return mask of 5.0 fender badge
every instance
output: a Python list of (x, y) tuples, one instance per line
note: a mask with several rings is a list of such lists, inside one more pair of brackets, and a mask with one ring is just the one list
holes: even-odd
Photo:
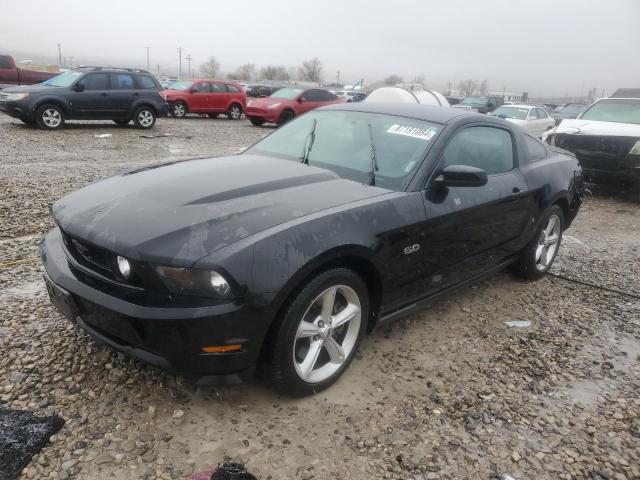
[(420, 244), (413, 244), (413, 245), (405, 247), (404, 250), (404, 254), (407, 255), (417, 252), (421, 248)]

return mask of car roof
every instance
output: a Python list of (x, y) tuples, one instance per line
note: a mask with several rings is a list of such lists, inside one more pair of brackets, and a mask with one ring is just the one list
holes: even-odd
[(476, 117), (479, 119), (487, 119), (486, 115), (468, 111), (468, 110), (420, 104), (412, 103), (365, 103), (359, 102), (357, 103), (347, 103), (335, 104), (321, 107), (322, 110), (331, 110), (354, 111), (368, 113), (374, 113), (398, 116), (403, 116), (421, 120), (443, 124), (449, 123), (452, 120), (461, 117)]
[(507, 104), (503, 105), (500, 107), (498, 108), (505, 107), (523, 108), (527, 109), (536, 108), (542, 108), (542, 107), (534, 105), (520, 104), (515, 104), (511, 103), (513, 104)]

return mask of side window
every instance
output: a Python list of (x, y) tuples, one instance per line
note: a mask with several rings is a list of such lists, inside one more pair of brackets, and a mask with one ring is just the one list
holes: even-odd
[(129, 74), (115, 73), (110, 74), (111, 80), (111, 90), (126, 90), (135, 88), (133, 76)]
[(157, 88), (155, 83), (153, 79), (151, 77), (144, 75), (137, 75), (136, 77), (138, 85), (139, 88), (144, 89), (153, 89)]
[(536, 161), (541, 160), (547, 157), (547, 151), (545, 146), (538, 140), (528, 135), (524, 135), (525, 145), (528, 155), (530, 161)]
[(548, 116), (546, 112), (542, 109), (538, 108), (537, 111), (538, 120), (539, 119), (544, 119), (548, 118)]
[(8, 57), (4, 57), (0, 56), (0, 69), (8, 69), (12, 68), (12, 65)]
[(483, 169), (489, 175), (507, 172), (514, 168), (513, 148), (511, 136), (506, 130), (492, 127), (469, 127), (460, 131), (449, 141), (443, 153), (443, 168), (452, 165), (466, 165)]
[(238, 93), (240, 90), (235, 86), (230, 84), (226, 84), (227, 90), (232, 93)]
[(306, 92), (305, 92), (303, 96), (305, 97), (306, 101), (321, 101), (322, 99), (319, 90), (310, 90)]
[(227, 91), (225, 84), (219, 83), (212, 83), (210, 84), (211, 88), (211, 92), (214, 93), (226, 93)]
[(538, 118), (536, 109), (534, 108), (532, 109), (530, 109), (528, 117), (530, 119), (534, 119), (534, 120)]
[(88, 74), (77, 83), (84, 85), (85, 90), (107, 90), (107, 75), (102, 73), (98, 73), (94, 74)]
[(208, 82), (202, 82), (198, 84), (193, 88), (196, 90), (196, 93), (209, 93), (210, 90)]
[(335, 95), (328, 91), (319, 91), (321, 98), (322, 101), (331, 101), (336, 99), (337, 98)]

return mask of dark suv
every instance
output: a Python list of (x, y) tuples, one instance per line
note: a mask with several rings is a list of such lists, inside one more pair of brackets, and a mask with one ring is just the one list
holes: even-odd
[(157, 117), (167, 115), (167, 103), (159, 94), (161, 87), (156, 78), (144, 70), (114, 68), (84, 67), (65, 72), (40, 84), (9, 88), (0, 91), (0, 111), (19, 119), (28, 124), (51, 130), (62, 128), (67, 119), (98, 120), (110, 119), (119, 125), (127, 125), (131, 120), (136, 127), (144, 129), (153, 128)]

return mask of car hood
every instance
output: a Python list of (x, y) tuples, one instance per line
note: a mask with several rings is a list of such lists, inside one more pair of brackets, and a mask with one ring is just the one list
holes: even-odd
[(365, 185), (341, 178), (331, 171), (286, 160), (254, 155), (240, 155), (230, 157), (191, 160), (147, 167), (129, 172), (92, 184), (61, 199), (52, 206), (52, 213), (59, 227), (68, 234), (136, 260), (180, 266), (190, 265), (202, 257), (260, 231), (315, 212), (383, 194), (390, 190)]
[(266, 97), (264, 98), (251, 99), (250, 107), (261, 108), (266, 108), (270, 106), (270, 105), (279, 104), (285, 105), (290, 104), (295, 102), (294, 100), (278, 98)]
[(561, 133), (580, 135), (616, 136), (632, 137), (630, 136), (640, 137), (640, 125), (623, 123), (598, 121), (577, 119), (565, 119), (558, 126), (548, 132), (548, 134)]

